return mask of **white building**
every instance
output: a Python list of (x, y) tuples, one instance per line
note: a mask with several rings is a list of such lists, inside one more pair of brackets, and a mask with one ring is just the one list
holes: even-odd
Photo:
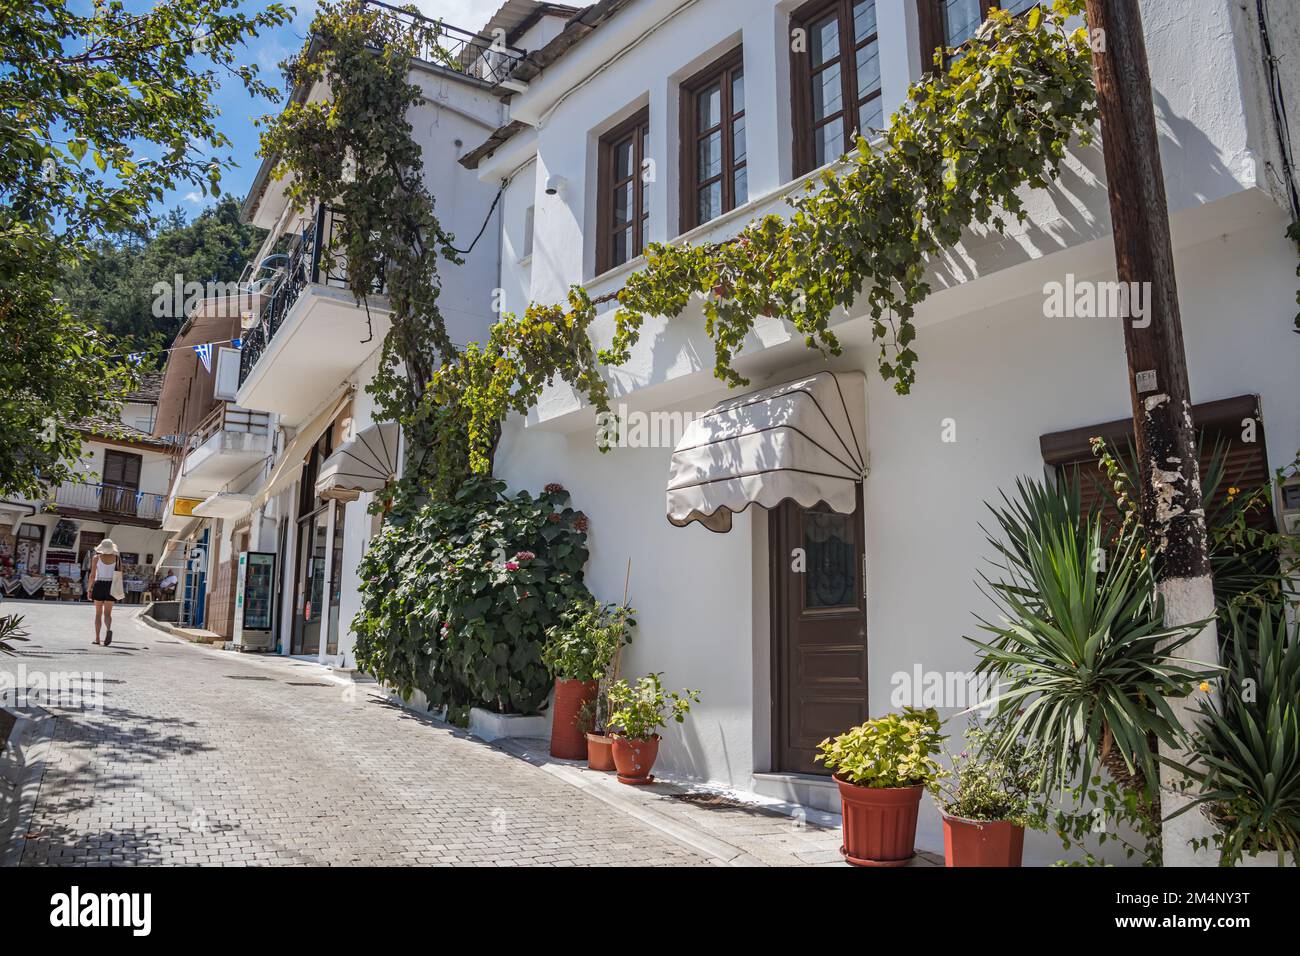
[[(244, 219), (269, 231), (249, 275), (259, 291), (254, 307), (235, 324), (182, 333), (185, 343), (239, 338), (240, 365), (232, 393), (215, 402), (208, 383), (209, 422), (184, 428), (190, 444), (171, 494), (183, 504), (169, 520), (201, 571), (205, 626), (247, 648), (258, 647), (346, 668), (354, 665), (349, 624), (359, 607), (357, 565), (379, 521), (367, 511), (374, 493), (399, 466), (397, 429), (376, 423), (366, 386), (375, 375), (390, 319), (384, 295), (371, 293), (358, 305), (343, 270), (329, 271), (319, 254), (338, 222), (337, 211), (321, 207), (298, 213), (288, 204), (284, 183), (270, 177), (276, 159), (268, 156), (262, 164), (243, 209)], [(425, 182), (436, 199), (439, 221), (464, 250), (482, 233), (459, 267), (443, 269), (440, 302), (452, 340), (459, 343), (484, 339), (493, 320), (494, 294), (501, 268), (499, 184), (482, 180), (457, 161), (506, 121), (501, 82), (530, 45), (540, 46), (557, 34), (575, 9), (531, 0), (509, 0), (477, 36), (444, 24), (441, 42), (456, 58), (456, 68), (417, 59), (410, 72), (423, 97), (408, 115), (423, 153)], [(239, 587), (241, 552), (275, 556), (273, 593), (259, 596), (256, 610), (271, 614), (251, 636)], [(346, 477), (360, 457), (373, 456), (370, 478), (357, 482)], [(322, 98), (327, 92), (319, 86), (292, 91), (298, 101)], [(230, 322), (240, 318), (221, 302), (204, 305)], [(260, 416), (256, 437), (248, 435), (249, 415)]]
[[(1045, 316), (1048, 283), (1115, 279), (1103, 156), (1096, 146), (1072, 151), (1059, 182), (1024, 197), (1031, 217), (1006, 235), (973, 233), (929, 270), (934, 291), (918, 313), (919, 378), (905, 398), (877, 375), (868, 319), (852, 313), (835, 326), (845, 354), (825, 363), (780, 319), (760, 320), (736, 365), (758, 389), (833, 370), (868, 469), (856, 511), (841, 515), (791, 504), (740, 511), (727, 534), (666, 521), (665, 494), (675, 442), (597, 452), (593, 413), (565, 386), (552, 387), (532, 414), (509, 425), (496, 458), (497, 473), (518, 488), (562, 482), (591, 519), (589, 584), (600, 599), (619, 600), (629, 557), (639, 628), (622, 664), (628, 675), (663, 670), (667, 686), (700, 688), (703, 700), (685, 725), (669, 729), (660, 760), (676, 773), (820, 806), (836, 805), (831, 782), (809, 761), (815, 742), (864, 718), (897, 709), (896, 692), (917, 674), (952, 675), (973, 668), (974, 612), (989, 610), (975, 583), (989, 549), (980, 528), (989, 501), (1016, 478), (1088, 458), (1087, 436), (1122, 433), (1131, 409), (1121, 322)], [(560, 300), (571, 283), (597, 298), (620, 290), (646, 241), (703, 243), (728, 238), (757, 216), (787, 210), (785, 199), (841, 150), (857, 120), (835, 111), (851, 97), (867, 124), (887, 121), (929, 60), (935, 24), (951, 44), (967, 39), (973, 26), (952, 13), (967, 4), (906, 0), (748, 0), (742, 17), (733, 0), (601, 0), (578, 15), (515, 72), (508, 122), (465, 158), (487, 189), (506, 179), (500, 281), (507, 309)], [(1300, 56), (1300, 19), (1289, 5), (1271, 3), (1272, 23), (1260, 23), (1254, 4), (1146, 0), (1142, 5), (1172, 229), (1192, 396), (1202, 426), (1221, 432), (1256, 477), (1291, 461), (1300, 443), (1300, 354), (1294, 334), (1296, 248), (1283, 237), (1294, 211), (1262, 43), (1265, 27), (1276, 56)], [(712, 376), (713, 351), (697, 305), (674, 319), (648, 320), (629, 364), (608, 371), (614, 403), (633, 413), (703, 413), (732, 395)], [(808, 28), (843, 80), (821, 105), (811, 99), (810, 73), (825, 81), (826, 69), (791, 51), (790, 30)], [(790, 575), (787, 549), (803, 545), (815, 557), (804, 580)], [(918, 841), (939, 846), (939, 816), (927, 808)], [(1045, 840), (1028, 846), (1026, 862), (1055, 860), (1057, 845)], [(609, 344), (613, 311), (605, 311), (594, 326), (598, 346)], [(627, 184), (638, 168), (653, 168), (653, 181), (642, 191)], [(1294, 70), (1276, 93), (1300, 102)], [(1243, 420), (1254, 419), (1259, 441), (1241, 444)]]
[(170, 442), (152, 435), (162, 377), (146, 373), (139, 387), (125, 399), (117, 420), (87, 418), (76, 424), (84, 439), (80, 455), (72, 464), (73, 476), (39, 498), (0, 502), (0, 585), (9, 596), (72, 600), (84, 598), (84, 580), (90, 552), (105, 538), (111, 538), (120, 550), (128, 600), (139, 601), (151, 583), (154, 564), (164, 549), (168, 534), (162, 529), (172, 451)]

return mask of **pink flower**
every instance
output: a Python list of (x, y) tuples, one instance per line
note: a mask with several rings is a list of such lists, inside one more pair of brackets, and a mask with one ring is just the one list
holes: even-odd
[(515, 556), (515, 560), (518, 562), (532, 561), (536, 557), (535, 553), (525, 550), (518, 552)]
[(514, 571), (519, 569), (519, 564), (513, 561), (509, 561), (504, 564), (507, 571)]
[(589, 523), (585, 514), (579, 513), (573, 521), (573, 525), (574, 529), (581, 533), (586, 533), (589, 527)]
[(553, 494), (563, 492), (565, 489), (561, 484), (553, 482), (547, 484), (544, 489), (546, 493)]

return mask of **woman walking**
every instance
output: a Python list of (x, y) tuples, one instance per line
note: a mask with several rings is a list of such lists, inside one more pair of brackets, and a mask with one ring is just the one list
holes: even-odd
[(106, 629), (103, 646), (111, 646), (112, 636), (112, 609), (116, 600), (114, 584), (117, 577), (120, 573), (118, 549), (111, 539), (105, 538), (97, 546), (90, 566), (89, 577), (91, 584), (91, 595), (95, 608), (95, 637), (94, 644), (100, 645), (101, 622)]

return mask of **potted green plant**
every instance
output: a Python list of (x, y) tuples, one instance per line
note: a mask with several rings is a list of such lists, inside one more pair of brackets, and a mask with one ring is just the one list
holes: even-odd
[(1197, 784), (1194, 798), (1170, 818), (1196, 808), (1214, 823), (1216, 832), (1200, 849), (1218, 849), (1220, 866), (1295, 867), (1300, 860), (1300, 625), (1287, 623), (1287, 610), (1279, 603), (1261, 608), (1230, 607), (1219, 631), (1231, 649), (1226, 675), (1219, 680), (1218, 704), (1208, 696), (1199, 702), (1200, 720), (1192, 742), (1193, 758), (1186, 769), (1188, 782)]
[(951, 758), (951, 773), (944, 779), (935, 781), (931, 788), (943, 815), (945, 862), (948, 867), (1020, 867), (1022, 858), (1025, 827), (1040, 820), (1042, 812), (1035, 797), (1042, 792), (1046, 771), (1045, 754), (1041, 746), (1010, 735), (1004, 727), (973, 724), (964, 732), (965, 748)]
[(942, 746), (941, 722), (935, 709), (905, 708), (901, 714), (890, 714), (866, 722), (820, 744), (816, 758), (832, 771), (841, 795), (843, 839), (841, 851), (848, 863), (860, 866), (904, 866), (914, 855), (918, 808), (924, 790), (945, 773), (935, 758)]
[(612, 754), (620, 783), (639, 785), (654, 782), (650, 772), (656, 760), (660, 742), (659, 728), (666, 726), (669, 719), (681, 724), (690, 710), (691, 702), (699, 702), (699, 692), (688, 689), (678, 692), (666, 692), (662, 686), (660, 673), (653, 673), (638, 679), (633, 685), (622, 679), (611, 685), (609, 696), (610, 724), (615, 730), (612, 748)]
[(589, 601), (577, 604), (563, 613), (558, 623), (547, 630), (541, 658), (555, 679), (550, 749), (551, 755), (565, 759), (581, 759), (587, 756), (586, 730), (593, 726), (590, 714), (584, 716), (584, 709), (597, 698), (599, 682), (605, 678), (618, 651), (628, 642), (635, 623), (632, 608)]

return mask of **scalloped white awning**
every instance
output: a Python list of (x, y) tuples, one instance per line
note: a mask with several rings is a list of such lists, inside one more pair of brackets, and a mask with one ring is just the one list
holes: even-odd
[(866, 476), (865, 376), (859, 372), (832, 372), (826, 371), (721, 402), (689, 425), (672, 457), (667, 493), (667, 519), (681, 528), (696, 520), (714, 532), (725, 533), (731, 529), (732, 515), (754, 504), (769, 510), (789, 499), (809, 508), (823, 502), (837, 513), (852, 514), (856, 509), (856, 485)]
[(354, 500), (362, 492), (380, 491), (397, 474), (399, 426), (392, 422), (373, 424), (357, 433), (354, 438), (340, 445), (321, 465), (315, 488), (318, 497)]

